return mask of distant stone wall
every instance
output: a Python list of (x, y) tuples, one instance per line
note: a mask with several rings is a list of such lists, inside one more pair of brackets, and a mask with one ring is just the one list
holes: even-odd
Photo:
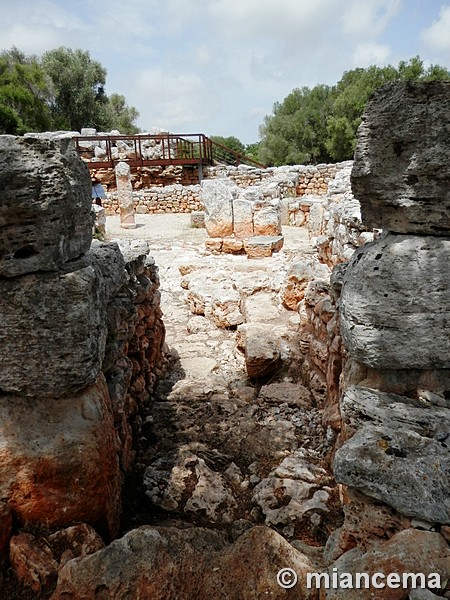
[(238, 167), (226, 166), (208, 167), (205, 174), (205, 178), (229, 178), (240, 187), (248, 187), (272, 180), (283, 182), (285, 189), (282, 197), (326, 194), (328, 190), (328, 184), (340, 170), (351, 164), (351, 160), (342, 163), (330, 164), (306, 165), (299, 165), (276, 167), (270, 167), (266, 169), (259, 169), (242, 165)]
[[(172, 186), (160, 187), (155, 187), (139, 190), (133, 192), (133, 199), (136, 211), (139, 214), (189, 213), (195, 211), (203, 210), (203, 206), (200, 195), (201, 189), (200, 185), (193, 185), (185, 186), (177, 184)], [(117, 191), (107, 192), (107, 198), (101, 201), (108, 215), (119, 213), (118, 198)]]
[[(203, 180), (218, 179), (228, 179), (242, 189), (262, 186), (267, 190), (272, 184), (278, 198), (283, 199), (287, 198), (292, 199), (289, 204), (290, 220), (284, 224), (302, 226), (310, 207), (309, 196), (324, 196), (328, 191), (328, 183), (334, 179), (337, 173), (348, 167), (351, 162), (329, 165), (306, 166), (302, 165), (259, 169), (242, 165), (238, 167), (228, 166), (208, 167), (204, 169)], [(185, 169), (181, 167), (172, 166), (170, 167), (143, 167), (132, 169), (132, 178), (135, 205), (137, 213), (186, 213), (203, 209), (197, 170)], [(99, 170), (91, 173), (92, 177), (97, 177), (107, 188), (107, 198), (103, 203), (108, 215), (118, 212), (118, 203), (113, 170)]]

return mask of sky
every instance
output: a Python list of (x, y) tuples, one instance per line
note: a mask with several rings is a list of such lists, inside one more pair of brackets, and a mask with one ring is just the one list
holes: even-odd
[(259, 128), (265, 116), (271, 114), (275, 102), (280, 102), (295, 88), (320, 84), (334, 85), (346, 70), (366, 66), (393, 64), (419, 55), (426, 65), (438, 64), (450, 70), (450, 0), (107, 0), (0, 0), (0, 51), (15, 46), (27, 54), (38, 54), (62, 46), (86, 50), (107, 69), (106, 92), (123, 94), (129, 104), (136, 107), (140, 114), (137, 124), (144, 132), (156, 127), (175, 133), (204, 133), (208, 135), (235, 136), (246, 144), (259, 141)]

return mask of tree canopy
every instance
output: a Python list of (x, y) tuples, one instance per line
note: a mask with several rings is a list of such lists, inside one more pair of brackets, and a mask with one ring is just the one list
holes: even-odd
[(371, 66), (365, 69), (359, 68), (345, 72), (339, 82), (334, 86), (318, 85), (311, 89), (307, 87), (295, 89), (280, 103), (275, 103), (272, 114), (265, 117), (260, 129), (261, 140), (259, 151), (259, 159), (268, 165), (298, 164), (341, 161), (353, 158), (356, 141), (356, 133), (369, 96), (381, 85), (394, 80), (411, 80), (418, 81), (450, 79), (450, 71), (435, 64), (426, 69), (420, 57), (415, 57), (407, 61), (401, 61), (397, 68), (390, 65), (383, 67)]
[(22, 134), (27, 131), (39, 131), (64, 129), (80, 131), (81, 127), (94, 127), (100, 130), (118, 129), (123, 133), (137, 133), (139, 130), (134, 123), (140, 114), (135, 108), (128, 106), (124, 96), (114, 93), (109, 96), (105, 93), (106, 69), (97, 61), (91, 59), (89, 52), (61, 47), (47, 52), (40, 58), (33, 56), (26, 57), (18, 48), (13, 48), (0, 54), (0, 133)]

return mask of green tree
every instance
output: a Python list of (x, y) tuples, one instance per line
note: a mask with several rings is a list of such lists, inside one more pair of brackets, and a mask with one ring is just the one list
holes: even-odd
[(282, 103), (275, 103), (272, 116), (266, 116), (260, 130), (262, 140), (259, 154), (263, 163), (276, 165), (318, 162), (327, 160), (328, 156), (325, 144), (327, 125), (327, 118), (330, 113), (332, 101), (331, 90), (327, 85), (320, 85), (310, 89), (306, 87), (293, 90)]
[(237, 137), (233, 136), (226, 137), (220, 136), (210, 136), (210, 139), (224, 146), (229, 149), (241, 154), (245, 154), (245, 146)]
[(89, 52), (62, 47), (45, 53), (42, 58), (42, 63), (45, 70), (52, 82), (53, 90), (53, 96), (52, 109), (55, 126), (61, 129), (79, 130), (83, 127), (99, 127), (102, 122), (102, 116), (107, 99), (104, 90), (106, 75), (106, 69), (98, 62), (90, 58)]
[(244, 154), (250, 158), (256, 161), (260, 161), (259, 153), (261, 144), (261, 142), (256, 142), (252, 143), (245, 146), (245, 149)]
[(275, 165), (299, 163), (310, 163), (346, 160), (352, 158), (356, 142), (356, 134), (368, 99), (377, 88), (386, 83), (395, 80), (406, 80), (421, 81), (450, 79), (449, 70), (435, 64), (425, 68), (419, 56), (400, 63), (397, 68), (390, 65), (383, 67), (371, 66), (366, 69), (360, 68), (345, 72), (339, 82), (332, 88), (320, 84), (312, 89), (307, 88), (295, 89), (280, 103), (275, 103), (272, 115), (266, 116), (260, 128), (261, 140), (259, 155), (262, 162)]
[(28, 131), (43, 131), (52, 127), (52, 123), (49, 105), (50, 96), (49, 81), (37, 58), (33, 56), (27, 57), (19, 50), (14, 47), (10, 50), (0, 53), (0, 134), (22, 134)]
[(100, 111), (100, 123), (99, 128), (103, 130), (110, 130), (114, 129), (118, 130), (122, 133), (129, 134), (134, 134), (139, 133), (139, 129), (134, 123), (139, 116), (139, 112), (135, 108), (128, 105), (124, 96), (116, 93), (112, 93), (101, 106)]

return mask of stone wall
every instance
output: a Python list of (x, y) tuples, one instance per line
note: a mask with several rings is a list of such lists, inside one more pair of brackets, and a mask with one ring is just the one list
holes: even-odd
[[(164, 330), (160, 313), (157, 272), (145, 245), (118, 246), (115, 242), (91, 244), (93, 219), (89, 173), (79, 158), (71, 140), (0, 136), (1, 233), (0, 240), (0, 339), (2, 350), (0, 373), (0, 467), (1, 525), (8, 524), (9, 537), (11, 525), (62, 526), (79, 521), (93, 525), (108, 538), (116, 533), (121, 509), (121, 487), (124, 474), (132, 461), (130, 421), (140, 404), (148, 400), (158, 375), (164, 366)], [(5, 537), (2, 533), (1, 545), (5, 548)]]
[[(201, 189), (200, 185), (192, 185), (186, 186), (179, 184), (162, 187), (153, 187), (136, 191), (133, 191), (133, 199), (136, 211), (139, 214), (189, 213), (195, 211), (203, 210), (203, 205), (201, 199)], [(118, 196), (116, 190), (107, 193), (106, 199), (102, 200), (102, 205), (105, 209), (108, 215), (119, 213)]]
[[(242, 165), (238, 167), (229, 166), (205, 167), (203, 171), (203, 180), (219, 179), (228, 180), (242, 189), (261, 186), (266, 187), (271, 185), (277, 189), (277, 198), (290, 200), (285, 203), (290, 215), (284, 224), (302, 226), (307, 218), (312, 197), (323, 196), (328, 193), (328, 183), (334, 180), (336, 173), (348, 168), (348, 162), (338, 164), (279, 167), (259, 169)], [(147, 213), (179, 213), (203, 210), (198, 179), (198, 171), (177, 166), (167, 167), (142, 167), (131, 170), (136, 212)], [(91, 172), (92, 177), (102, 182), (107, 190), (107, 198), (103, 203), (109, 214), (118, 213), (118, 205), (115, 178), (113, 170), (100, 170)]]
[[(450, 82), (414, 84), (394, 83), (379, 90), (368, 104), (359, 135), (352, 175), (352, 188), (361, 205), (362, 223), (383, 232), (375, 241), (356, 250), (348, 263), (336, 266), (330, 281), (324, 277), (308, 283), (300, 306), (302, 347), (305, 355), (304, 374), (318, 402), (323, 402), (325, 422), (339, 434), (332, 466), (336, 479), (343, 487), (345, 522), (328, 540), (324, 555), (331, 569), (365, 572), (375, 551), (378, 570), (383, 571), (395, 556), (396, 572), (438, 572), (444, 585), (449, 576), (450, 473), (450, 362), (448, 300), (450, 296), (448, 196), (450, 155), (442, 134), (443, 123), (450, 110)], [(340, 252), (334, 260), (332, 244), (326, 262), (341, 263)], [(435, 559), (446, 555), (446, 566)]]

